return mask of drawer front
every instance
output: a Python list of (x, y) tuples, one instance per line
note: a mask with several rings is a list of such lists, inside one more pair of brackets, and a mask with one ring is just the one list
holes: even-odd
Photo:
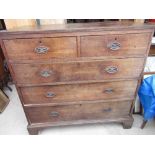
[(142, 71), (144, 60), (144, 58), (129, 58), (127, 59), (117, 59), (102, 61), (75, 62), (46, 64), (15, 64), (12, 66), (14, 70), (16, 78), (18, 84), (37, 84), (44, 83), (49, 84), (47, 83), (64, 82), (78, 81), (99, 80), (106, 80), (124, 78), (135, 78), (139, 77), (139, 76)]
[(129, 99), (133, 99), (136, 89), (137, 85), (137, 81), (133, 81), (128, 80), (130, 81), (109, 82), (99, 83), (83, 84), (65, 85), (50, 86), (38, 87), (25, 87), (21, 88), (21, 90), (24, 100), (25, 104), (40, 104), (49, 103), (55, 105), (59, 105), (60, 103), (62, 104), (66, 102), (72, 102), (76, 103), (78, 101), (84, 101), (101, 100), (120, 99), (126, 98)]
[(28, 116), (31, 123), (43, 123), (50, 122), (54, 123), (66, 121), (82, 120), (86, 120), (106, 119), (114, 119), (118, 117), (122, 117), (128, 115), (131, 106), (131, 102), (129, 101), (126, 101), (122, 102), (113, 102), (105, 103), (85, 104), (73, 105), (63, 106), (43, 107), (33, 107), (25, 108), (25, 110)]
[(85, 36), (81, 37), (81, 56), (84, 57), (88, 57), (107, 56), (124, 56), (145, 55), (146, 53), (146, 52), (150, 38), (150, 33), (144, 33), (142, 34), (133, 34), (119, 35), (115, 35), (91, 36)]
[(22, 39), (8, 40), (4, 40), (5, 48), (6, 48), (9, 59), (14, 60), (30, 60), (45, 59), (54, 58), (75, 57), (77, 56), (77, 52), (76, 37), (61, 37), (59, 38), (48, 38), (30, 39)]

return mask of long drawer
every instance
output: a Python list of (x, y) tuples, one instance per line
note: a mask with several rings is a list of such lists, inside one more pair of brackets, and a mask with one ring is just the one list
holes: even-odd
[(62, 82), (83, 81), (94, 80), (98, 81), (99, 80), (104, 80), (124, 78), (138, 78), (140, 74), (142, 71), (144, 60), (144, 58), (128, 58), (124, 59), (116, 59), (101, 61), (74, 62), (70, 62), (42, 64), (14, 64), (12, 65), (15, 75), (18, 84), (35, 84), (37, 85), (42, 83), (43, 84)]
[(50, 122), (55, 123), (59, 123), (65, 121), (83, 120), (87, 120), (106, 119), (116, 119), (117, 117), (121, 118), (119, 117), (127, 116), (129, 113), (131, 105), (131, 101), (124, 101), (122, 102), (111, 102), (105, 103), (85, 104), (72, 105), (62, 106), (58, 106), (38, 107), (29, 107), (25, 108), (25, 110), (28, 116), (31, 123), (46, 123)]
[(74, 102), (76, 105), (76, 102), (81, 101), (103, 100), (118, 99), (124, 99), (122, 98), (132, 99), (134, 98), (134, 94), (137, 86), (137, 81), (131, 80), (128, 81), (112, 82), (97, 83), (85, 84), (64, 85), (51, 86), (37, 87), (25, 87), (21, 88), (21, 90), (25, 104), (42, 104), (49, 103), (52, 105), (57, 105), (62, 104), (66, 102)]
[(147, 50), (148, 45), (150, 36), (150, 33), (146, 33), (140, 34), (137, 33), (138, 34), (115, 35), (111, 35), (93, 36), (82, 36), (81, 39), (81, 56), (86, 57), (105, 56), (126, 56), (145, 55)]
[(5, 40), (4, 39), (5, 48), (6, 48), (9, 59), (13, 60), (38, 60), (43, 59), (58, 58), (62, 58), (66, 57), (68, 58), (72, 58), (77, 56), (77, 50), (76, 37), (60, 37), (58, 38), (50, 38), (24, 39)]

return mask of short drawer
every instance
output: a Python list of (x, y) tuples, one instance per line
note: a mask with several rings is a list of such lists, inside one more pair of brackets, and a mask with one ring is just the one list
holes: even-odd
[(77, 56), (77, 52), (76, 37), (62, 37), (58, 38), (47, 38), (29, 39), (20, 39), (8, 40), (4, 40), (5, 48), (6, 48), (9, 59), (14, 60), (35, 60), (55, 58), (75, 57)]
[(132, 56), (139, 55), (137, 56), (143, 55), (143, 57), (146, 53), (148, 45), (150, 38), (150, 33), (143, 33), (139, 34), (134, 34), (116, 35), (112, 35), (94, 36), (85, 36), (81, 37), (81, 56), (84, 57), (89, 57), (108, 56)]
[(144, 58), (129, 58), (125, 59), (116, 59), (101, 61), (74, 62), (46, 64), (14, 64), (12, 65), (15, 75), (18, 84), (39, 84), (60, 83), (73, 82), (82, 81), (87, 81), (91, 80), (95, 81), (102, 80), (106, 80), (124, 78), (138, 78), (140, 74), (142, 71), (144, 60)]
[(72, 104), (78, 101), (88, 101), (101, 100), (120, 99), (126, 98), (127, 99), (133, 99), (136, 89), (137, 85), (137, 81), (131, 80), (125, 80), (127, 81), (111, 82), (97, 83), (85, 84), (59, 85), (55, 86), (29, 87), (25, 87), (21, 88), (21, 90), (25, 104), (33, 104), (33, 105), (50, 103), (52, 105), (66, 104), (66, 102), (73, 102)]
[(90, 104), (84, 104), (72, 105), (64, 106), (60, 106), (36, 107), (29, 107), (25, 108), (25, 110), (28, 116), (31, 123), (49, 123), (47, 122), (57, 123), (65, 121), (89, 120), (106, 119), (115, 119), (120, 117), (127, 116), (129, 113), (131, 105), (131, 103), (132, 102), (128, 101), (119, 102), (100, 103)]

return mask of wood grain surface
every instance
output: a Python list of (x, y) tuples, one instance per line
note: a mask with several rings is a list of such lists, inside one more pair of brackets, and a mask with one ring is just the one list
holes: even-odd
[(118, 99), (128, 98), (129, 100), (134, 98), (134, 93), (136, 89), (137, 85), (137, 81), (132, 81), (128, 80), (130, 81), (110, 82), (98, 83), (84, 84), (64, 85), (55, 86), (31, 87), (25, 87), (21, 88), (21, 90), (25, 104), (40, 104), (45, 105), (43, 104), (49, 103), (52, 105), (58, 105), (63, 103), (61, 102), (73, 102), (84, 101), (103, 100)]
[[(90, 80), (106, 80), (124, 78), (137, 78), (139, 77), (143, 67), (144, 59), (142, 58), (129, 58), (125, 59), (115, 59), (104, 61), (86, 61), (76, 62), (56, 63), (50, 64), (52, 63), (38, 64), (14, 64), (12, 65), (15, 75), (18, 84), (33, 84), (38, 85), (41, 83), (46, 83), (46, 84), (58, 82), (63, 82), (65, 83), (73, 81), (84, 81), (86, 82)], [(109, 73), (107, 69), (111, 68), (112, 67), (118, 68), (117, 69), (115, 73)], [(41, 74), (43, 73), (47, 73), (48, 77), (43, 75)]]
[[(131, 128), (133, 122), (132, 113), (135, 98), (143, 75), (143, 71), (148, 53), (150, 48), (152, 38), (154, 31), (155, 25), (150, 24), (127, 22), (105, 22), (103, 23), (75, 24), (65, 24), (46, 26), (33, 27), (33, 26), (14, 29), (15, 30), (3, 31), (0, 32), (0, 42), (10, 70), (16, 85), (28, 122), (28, 130), (30, 134), (37, 134), (40, 129), (52, 126), (79, 124), (102, 122), (115, 122), (122, 123), (124, 128)], [(42, 52), (40, 54), (36, 52)]]

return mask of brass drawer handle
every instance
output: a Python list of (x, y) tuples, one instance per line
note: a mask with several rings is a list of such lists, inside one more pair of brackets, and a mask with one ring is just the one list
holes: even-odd
[(48, 52), (49, 48), (45, 46), (39, 46), (35, 48), (35, 52), (39, 54), (44, 54)]
[(115, 91), (111, 88), (108, 88), (104, 90), (104, 93), (110, 94), (114, 92)]
[(112, 74), (118, 72), (118, 67), (114, 66), (109, 66), (105, 68), (105, 71), (108, 73)]
[(40, 74), (41, 76), (46, 78), (52, 75), (53, 73), (53, 71), (48, 70), (44, 70), (40, 72)]
[(59, 116), (59, 112), (53, 111), (52, 113), (51, 111), (49, 115), (52, 117), (58, 117)]
[(112, 42), (108, 44), (107, 43), (107, 47), (113, 51), (119, 50), (121, 48), (121, 44), (118, 42)]
[(47, 98), (52, 98), (57, 95), (54, 94), (56, 93), (51, 92), (47, 92), (46, 95)]
[(103, 109), (102, 112), (109, 112), (113, 110), (110, 108), (105, 108), (107, 109)]

